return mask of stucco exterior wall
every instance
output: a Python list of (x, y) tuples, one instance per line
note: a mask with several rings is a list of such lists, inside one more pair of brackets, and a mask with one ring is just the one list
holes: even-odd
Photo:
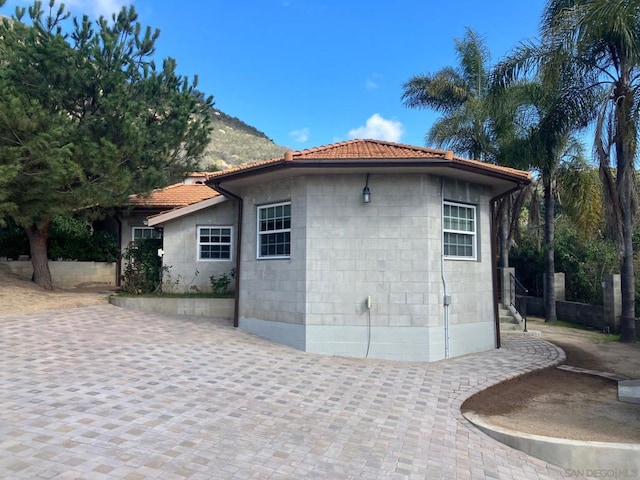
[[(194, 286), (200, 291), (211, 291), (210, 275), (229, 274), (235, 267), (235, 255), (237, 228), (237, 205), (235, 201), (229, 200), (214, 206), (167, 222), (163, 227), (163, 245), (164, 253), (163, 264), (168, 270), (163, 273), (163, 291), (183, 292), (192, 290)], [(199, 226), (232, 226), (231, 255), (231, 260), (198, 260), (198, 245), (197, 230)], [(234, 280), (229, 286), (229, 290), (233, 291), (235, 284)]]
[[(366, 175), (315, 175), (267, 185), (245, 192), (245, 228), (240, 299), (240, 326), (276, 341), (312, 352), (395, 359), (430, 361), (445, 358), (443, 287), (441, 264), (442, 221), (441, 178), (424, 174), (370, 176), (371, 203), (364, 204), (361, 197)], [(445, 261), (445, 270), (452, 302), (449, 311), (451, 356), (495, 348), (490, 252), (490, 192), (482, 187), (447, 180), (444, 184), (444, 199), (478, 206), (478, 261)], [(292, 201), (292, 251), (290, 260), (256, 260), (256, 205), (286, 201)], [(367, 297), (371, 298), (371, 309), (367, 308)]]

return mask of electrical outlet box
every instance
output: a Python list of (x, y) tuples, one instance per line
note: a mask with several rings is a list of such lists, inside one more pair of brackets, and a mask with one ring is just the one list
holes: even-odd
[(446, 306), (451, 305), (451, 295), (445, 295), (443, 299), (443, 304)]
[(372, 305), (371, 296), (367, 296), (366, 301), (366, 303), (367, 309), (371, 309)]

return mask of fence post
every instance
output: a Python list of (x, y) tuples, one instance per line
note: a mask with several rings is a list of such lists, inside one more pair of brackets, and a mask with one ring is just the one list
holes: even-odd
[(619, 322), (622, 308), (621, 291), (621, 280), (619, 274), (605, 274), (602, 282), (603, 290), (603, 312), (604, 320), (603, 331), (607, 330), (612, 333), (617, 333), (619, 330)]
[(565, 279), (565, 273), (561, 272), (556, 272), (554, 275), (554, 285), (555, 295), (556, 301), (565, 301), (566, 297), (565, 294), (566, 290)]

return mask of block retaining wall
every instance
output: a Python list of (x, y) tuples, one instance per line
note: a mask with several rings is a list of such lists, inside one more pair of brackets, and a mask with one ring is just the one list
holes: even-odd
[[(49, 264), (52, 278), (53, 286), (57, 288), (71, 288), (94, 287), (113, 287), (116, 283), (116, 262), (109, 262), (53, 261), (50, 259)], [(0, 262), (0, 269), (26, 279), (31, 279), (33, 274), (33, 268), (30, 260), (24, 261), (23, 260), (13, 261), (4, 260)]]
[(202, 316), (219, 319), (232, 319), (234, 314), (234, 298), (187, 298), (175, 297), (171, 298), (153, 297), (133, 297), (111, 296), (109, 300), (111, 304), (125, 308), (155, 313), (174, 315), (179, 315)]

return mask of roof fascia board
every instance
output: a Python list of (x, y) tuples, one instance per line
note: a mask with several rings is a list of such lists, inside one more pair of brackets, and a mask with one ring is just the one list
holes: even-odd
[(148, 218), (148, 226), (156, 226), (199, 211), (222, 203), (228, 200), (225, 196), (220, 195), (215, 197), (183, 207), (179, 208), (163, 213), (149, 217)]
[(459, 160), (451, 160), (440, 158), (429, 159), (419, 158), (409, 159), (382, 159), (378, 160), (372, 159), (359, 160), (347, 159), (297, 159), (293, 161), (282, 161), (221, 175), (212, 178), (206, 183), (215, 185), (228, 181), (238, 180), (253, 176), (280, 170), (289, 169), (320, 168), (350, 168), (357, 167), (361, 168), (390, 167), (394, 168), (411, 167), (430, 167), (445, 166), (503, 180), (525, 185), (531, 182), (530, 177), (506, 171), (490, 170), (479, 165), (469, 163)]

